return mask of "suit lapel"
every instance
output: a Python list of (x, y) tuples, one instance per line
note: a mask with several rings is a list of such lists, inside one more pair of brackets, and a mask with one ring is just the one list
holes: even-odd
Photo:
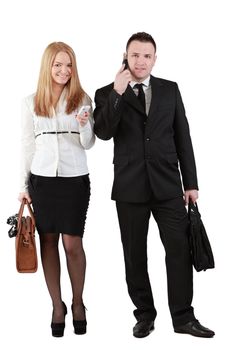
[[(152, 76), (150, 78), (151, 90), (152, 94), (150, 107), (149, 111), (148, 118), (152, 117), (152, 115), (155, 115), (155, 111), (156, 111), (160, 102), (161, 88), (162, 84), (160, 80)], [(145, 115), (145, 113), (141, 104), (130, 85), (129, 84), (123, 96), (125, 101), (129, 104), (136, 110), (141, 113)]]
[(134, 92), (130, 85), (129, 84), (123, 96), (125, 101), (129, 104), (136, 110), (141, 113), (145, 115), (144, 109), (143, 108), (140, 102)]
[(155, 117), (155, 113), (157, 109), (160, 102), (162, 89), (161, 88), (162, 84), (160, 80), (152, 76), (151, 76), (150, 80), (151, 88), (152, 97), (151, 95), (151, 102), (148, 116), (149, 120), (154, 115)]

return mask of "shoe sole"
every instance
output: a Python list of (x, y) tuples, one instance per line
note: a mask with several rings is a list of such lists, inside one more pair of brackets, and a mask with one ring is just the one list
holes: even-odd
[(74, 329), (74, 334), (79, 335), (83, 335), (87, 333), (87, 331), (86, 330), (82, 331), (75, 331)]
[(188, 332), (186, 332), (178, 330), (174, 330), (175, 333), (184, 334), (185, 334), (201, 338), (210, 338), (214, 337), (215, 334), (207, 335), (199, 335)]

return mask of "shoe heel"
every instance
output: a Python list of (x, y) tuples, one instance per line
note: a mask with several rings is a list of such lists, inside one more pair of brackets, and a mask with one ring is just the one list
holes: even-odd
[(63, 337), (64, 333), (65, 325), (65, 323), (51, 323), (52, 335), (54, 337)]
[[(74, 333), (80, 335), (85, 334), (87, 331), (87, 323), (86, 318), (83, 320), (75, 320), (73, 317), (73, 321)], [(72, 313), (73, 311), (73, 305), (71, 305)], [(83, 305), (84, 310), (87, 310), (85, 306)]]
[(74, 332), (76, 334), (81, 335), (86, 333), (87, 331), (87, 321), (85, 320), (73, 320)]
[[(56, 323), (52, 322), (51, 324), (52, 336), (55, 337), (63, 337), (64, 333), (65, 326), (65, 322), (60, 323)], [(66, 316), (67, 312), (67, 308), (64, 302), (61, 303), (63, 303), (64, 313), (64, 317)]]

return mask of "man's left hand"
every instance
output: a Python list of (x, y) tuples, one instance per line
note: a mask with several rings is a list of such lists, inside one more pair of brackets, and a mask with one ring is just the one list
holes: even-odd
[(194, 204), (198, 198), (198, 190), (194, 190), (196, 189), (192, 190), (187, 190), (184, 192), (184, 196), (185, 204), (187, 205), (189, 204), (189, 200), (191, 200)]

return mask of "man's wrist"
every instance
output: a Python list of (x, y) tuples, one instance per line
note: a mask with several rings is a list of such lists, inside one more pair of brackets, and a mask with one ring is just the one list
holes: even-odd
[(114, 90), (118, 95), (123, 96), (121, 95), (125, 92), (121, 90), (121, 91), (117, 89), (114, 87)]

